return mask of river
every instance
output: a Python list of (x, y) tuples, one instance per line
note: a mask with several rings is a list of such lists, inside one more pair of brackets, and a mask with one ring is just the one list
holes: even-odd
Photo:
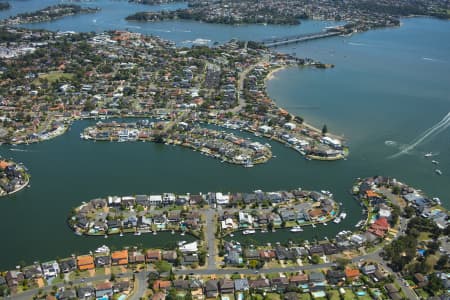
[[(100, 238), (75, 236), (65, 223), (68, 212), (83, 201), (102, 196), (169, 192), (250, 191), (258, 189), (270, 191), (300, 187), (311, 190), (330, 190), (349, 214), (345, 221), (338, 225), (319, 226), (315, 229), (307, 228), (300, 234), (279, 231), (275, 234), (268, 233), (251, 236), (255, 241), (260, 243), (299, 239), (330, 238), (340, 230), (349, 229), (362, 217), (359, 207), (348, 192), (355, 178), (376, 175), (389, 175), (423, 189), (431, 196), (439, 196), (449, 208), (450, 131), (444, 122), (407, 154), (389, 159), (403, 146), (412, 142), (444, 117), (450, 110), (450, 23), (430, 18), (403, 19), (400, 28), (376, 30), (347, 37), (337, 37), (284, 47), (279, 50), (337, 65), (334, 69), (323, 70), (294, 68), (278, 72), (268, 85), (269, 94), (282, 106), (304, 117), (309, 122), (320, 127), (326, 122), (330, 131), (345, 135), (351, 148), (348, 160), (333, 162), (306, 161), (294, 151), (272, 142), (272, 150), (277, 157), (265, 165), (246, 168), (228, 165), (183, 148), (149, 143), (99, 143), (80, 141), (79, 134), (91, 121), (77, 121), (65, 135), (44, 143), (17, 147), (20, 151), (11, 151), (12, 147), (4, 145), (0, 147), (0, 154), (26, 164), (32, 174), (31, 187), (11, 196), (0, 199), (1, 237), (2, 235), (0, 269), (10, 268), (23, 261), (44, 260), (92, 250), (103, 244), (119, 247), (126, 245), (163, 246), (182, 238), (168, 234)], [(103, 10), (97, 14), (73, 16), (47, 23), (26, 25), (26, 27), (65, 30), (99, 31), (113, 29), (127, 29), (174, 40), (179, 46), (188, 45), (196, 39), (205, 39), (209, 43), (226, 41), (232, 38), (255, 39), (319, 31), (333, 22), (306, 21), (298, 26), (245, 25), (233, 26), (180, 21), (153, 23), (133, 23), (122, 20), (127, 14), (151, 8), (124, 1), (97, 0), (82, 5), (99, 6)], [(13, 9), (0, 13), (0, 18), (60, 2), (52, 0), (37, 1), (10, 1)], [(422, 155), (431, 151), (437, 155), (443, 175), (436, 175), (432, 163)], [(154, 7), (151, 9), (175, 9), (185, 4), (173, 4)]]

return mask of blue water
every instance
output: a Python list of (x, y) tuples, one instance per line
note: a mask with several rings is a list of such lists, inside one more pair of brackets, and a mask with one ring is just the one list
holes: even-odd
[[(166, 192), (249, 191), (260, 189), (268, 191), (301, 187), (311, 189), (332, 191), (338, 201), (342, 201), (349, 216), (338, 225), (319, 226), (315, 229), (308, 228), (300, 235), (280, 232), (252, 235), (259, 242), (273, 242), (288, 238), (297, 239), (320, 239), (326, 236), (331, 237), (342, 229), (352, 229), (361, 216), (357, 205), (348, 193), (354, 178), (375, 175), (389, 175), (423, 189), (431, 196), (439, 196), (445, 206), (450, 207), (450, 130), (444, 127), (418, 145), (409, 154), (390, 159), (390, 157), (441, 120), (450, 110), (450, 22), (428, 18), (403, 19), (401, 27), (360, 33), (348, 38), (338, 37), (284, 47), (277, 50), (336, 64), (334, 69), (322, 70), (293, 68), (278, 73), (268, 86), (269, 93), (279, 105), (304, 117), (306, 121), (320, 127), (326, 122), (330, 131), (345, 135), (351, 148), (349, 160), (330, 163), (305, 161), (295, 152), (277, 144), (271, 146), (277, 158), (264, 165), (249, 169), (226, 165), (188, 150), (149, 143), (97, 143), (81, 142), (78, 137), (80, 132), (90, 122), (79, 122), (65, 135), (45, 143), (27, 146), (27, 152), (10, 151), (6, 146), (0, 147), (1, 154), (23, 162), (30, 168), (32, 176), (31, 187), (12, 196), (0, 199), (1, 237), (0, 257), (9, 257), (8, 261), (0, 258), (0, 269), (12, 267), (22, 260), (29, 262), (34, 260), (61, 257), (75, 252), (82, 253), (104, 244), (117, 247), (133, 244), (148, 246), (174, 241), (170, 235), (111, 237), (106, 240), (76, 237), (65, 224), (67, 213), (82, 202), (100, 196)], [(114, 29), (128, 29), (173, 40), (179, 45), (188, 45), (195, 39), (223, 42), (232, 38), (257, 40), (273, 36), (281, 36), (318, 31), (334, 22), (307, 21), (298, 26), (275, 26), (253, 25), (231, 26), (179, 21), (154, 23), (137, 23), (124, 21), (126, 16), (137, 11), (156, 9), (175, 9), (185, 4), (178, 4), (149, 7), (121, 1), (99, 0), (82, 5), (98, 6), (103, 9), (99, 13), (69, 17), (52, 22), (26, 25), (31, 28), (41, 28), (53, 30), (98, 31)], [(59, 2), (54, 0), (37, 1), (25, 0), (11, 0), (12, 10), (0, 12), (0, 17), (38, 9)], [(422, 155), (431, 151), (437, 155), (443, 175), (436, 175), (432, 163)]]

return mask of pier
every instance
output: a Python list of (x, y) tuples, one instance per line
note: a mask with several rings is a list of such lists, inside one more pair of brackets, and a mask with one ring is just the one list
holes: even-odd
[(340, 35), (343, 33), (339, 30), (327, 30), (327, 31), (315, 33), (306, 34), (291, 36), (282, 37), (270, 39), (266, 39), (262, 41), (262, 44), (268, 48), (271, 48), (286, 45), (288, 44), (304, 42), (329, 37)]

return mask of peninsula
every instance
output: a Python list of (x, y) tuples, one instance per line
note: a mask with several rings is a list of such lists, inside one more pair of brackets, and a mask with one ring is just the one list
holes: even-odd
[[(5, 68), (0, 75), (2, 98), (0, 109), (6, 115), (0, 131), (0, 141), (13, 144), (30, 143), (46, 140), (64, 133), (74, 120), (89, 118), (105, 119), (113, 117), (162, 119), (169, 122), (163, 127), (164, 135), (174, 132), (173, 139), (190, 145), (181, 135), (203, 122), (235, 130), (245, 130), (254, 134), (283, 143), (310, 159), (330, 160), (343, 159), (349, 153), (342, 138), (330, 134), (325, 126), (321, 131), (303, 122), (303, 118), (293, 115), (281, 108), (266, 94), (266, 80), (275, 71), (289, 67), (332, 67), (309, 59), (299, 59), (287, 54), (277, 54), (256, 44), (234, 41), (215, 47), (197, 46), (190, 48), (175, 48), (171, 42), (135, 33), (118, 31), (105, 33), (52, 33), (43, 31), (35, 32), (24, 29), (14, 29), (2, 28), (4, 39), (0, 54), (4, 58)], [(239, 148), (250, 156), (249, 164), (264, 162), (272, 156), (266, 145), (251, 148), (235, 145), (231, 148)], [(45, 54), (50, 39), (52, 46), (52, 59), (42, 58), (35, 53)], [(21, 36), (20, 43), (11, 44), (7, 42), (9, 36)], [(163, 142), (171, 141), (171, 135), (161, 136)], [(226, 159), (239, 156), (229, 151)], [(246, 157), (240, 156), (242, 163), (247, 161)], [(205, 136), (199, 142), (206, 143)], [(215, 144), (209, 147), (219, 149)], [(217, 134), (207, 130), (212, 136)]]
[(348, 31), (363, 31), (379, 27), (399, 26), (399, 17), (418, 15), (426, 15), (449, 19), (449, 4), (442, 1), (430, 0), (416, 1), (414, 5), (406, 0), (399, 1), (391, 0), (380, 3), (374, 3), (370, 1), (353, 0), (344, 2), (328, 0), (324, 1), (312, 0), (288, 0), (276, 1), (266, 0), (258, 1), (254, 0), (234, 1), (213, 1), (189, 0), (187, 9), (179, 9), (174, 11), (144, 12), (139, 12), (127, 17), (127, 20), (140, 21), (158, 21), (170, 19), (190, 19), (212, 23), (236, 24), (247, 23), (276, 24), (288, 24), (292, 25), (299, 24), (301, 19), (345, 21)]
[(26, 167), (21, 164), (17, 164), (13, 161), (0, 158), (0, 197), (12, 194), (21, 190), (27, 186), (29, 182), (30, 177), (27, 171)]
[(48, 22), (57, 19), (72, 15), (87, 13), (94, 13), (99, 11), (99, 8), (82, 7), (78, 5), (72, 4), (60, 4), (56, 5), (50, 6), (34, 12), (27, 13), (23, 13), (4, 19), (0, 21), (0, 25), (13, 25), (29, 23), (33, 23)]

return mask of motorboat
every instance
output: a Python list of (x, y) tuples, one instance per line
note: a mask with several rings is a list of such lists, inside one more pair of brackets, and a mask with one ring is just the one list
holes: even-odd
[(339, 217), (343, 220), (346, 218), (347, 214), (344, 212), (342, 212)]
[(339, 224), (341, 222), (341, 218), (339, 217), (336, 218), (332, 221), (337, 224)]
[(244, 230), (243, 233), (245, 235), (253, 234), (257, 231), (253, 230)]
[(97, 253), (101, 253), (110, 252), (110, 250), (108, 246), (104, 245), (102, 245), (102, 246), (96, 249), (95, 252)]
[(423, 155), (425, 156), (423, 157), (428, 158), (433, 156), (433, 153), (431, 152), (429, 152)]
[(439, 163), (438, 161), (434, 160), (432, 160), (432, 163), (436, 165), (440, 164)]
[(304, 230), (299, 226), (295, 226), (289, 230), (292, 232), (301, 232)]
[(442, 175), (442, 171), (438, 169), (435, 170), (435, 171), (438, 175)]

